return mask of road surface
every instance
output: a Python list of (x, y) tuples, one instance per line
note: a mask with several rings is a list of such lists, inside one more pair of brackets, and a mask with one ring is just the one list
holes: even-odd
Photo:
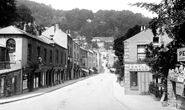
[(97, 75), (76, 83), (65, 87), (43, 95), (19, 101), (0, 105), (0, 110), (128, 110), (128, 108), (121, 103), (114, 97), (113, 92), (113, 84), (116, 80), (116, 76), (113, 74), (106, 72), (105, 73), (99, 74)]

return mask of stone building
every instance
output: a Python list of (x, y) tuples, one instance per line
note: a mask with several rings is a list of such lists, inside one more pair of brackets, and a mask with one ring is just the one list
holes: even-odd
[[(6, 97), (7, 95), (7, 89), (10, 95), (10, 96), (27, 92), (33, 91), (43, 87), (54, 86), (63, 82), (63, 77), (66, 70), (65, 66), (67, 58), (64, 56), (68, 53), (66, 47), (55, 42), (53, 36), (47, 36), (43, 35), (39, 36), (34, 36), (29, 34), (24, 31), (17, 28), (13, 26), (9, 26), (0, 30), (0, 44), (5, 46), (7, 50), (6, 57), (4, 61), (6, 65), (4, 69), (0, 71), (0, 83), (1, 87), (0, 89), (1, 93), (1, 97)], [(62, 41), (60, 38), (58, 41)]]
[(73, 42), (73, 63), (74, 61), (73, 65), (74, 69), (73, 67), (73, 76), (71, 76), (75, 79), (79, 77), (80, 73), (80, 64), (79, 66), (80, 62), (80, 47), (74, 40)]
[(125, 79), (124, 77), (125, 83), (125, 94), (144, 94), (148, 92), (149, 88), (149, 84), (152, 80), (152, 73), (150, 72), (150, 68), (143, 62), (143, 58), (144, 60), (146, 54), (145, 51), (146, 45), (152, 42), (157, 46), (157, 45), (166, 44), (170, 42), (171, 41), (166, 34), (162, 36), (158, 36), (157, 39), (153, 37), (152, 31), (149, 29), (145, 30), (143, 30), (143, 31), (124, 41), (124, 64), (125, 72), (124, 70)]

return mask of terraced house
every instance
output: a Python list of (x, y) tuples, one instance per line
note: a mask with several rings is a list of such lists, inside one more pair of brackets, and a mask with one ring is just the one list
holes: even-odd
[[(67, 43), (65, 47), (62, 42), (66, 39), (67, 39), (67, 34), (62, 34), (66, 36), (61, 37), (59, 32), (58, 34), (58, 38), (54, 35), (55, 36), (44, 36), (46, 35), (35, 36), (28, 34), (28, 33), (13, 26), (9, 26), (0, 30), (0, 44), (2, 45), (1, 50), (2, 54), (1, 57), (1, 61), (0, 82), (0, 97), (3, 97), (15, 95), (36, 90), (39, 88), (44, 87), (53, 86), (62, 83), (63, 80), (64, 82), (64, 76), (66, 71), (66, 67), (67, 57), (66, 58), (67, 50)], [(58, 39), (57, 41), (54, 39)]]

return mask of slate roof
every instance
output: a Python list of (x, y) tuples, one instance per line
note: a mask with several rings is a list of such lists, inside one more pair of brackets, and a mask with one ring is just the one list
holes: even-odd
[(37, 40), (47, 44), (54, 43), (54, 41), (50, 40), (50, 39), (45, 37), (45, 36), (42, 35), (37, 37), (37, 36), (32, 35), (16, 27), (12, 26), (10, 26), (0, 29), (0, 36), (1, 34), (5, 34), (14, 35), (12, 34), (19, 35), (25, 35), (29, 37)]

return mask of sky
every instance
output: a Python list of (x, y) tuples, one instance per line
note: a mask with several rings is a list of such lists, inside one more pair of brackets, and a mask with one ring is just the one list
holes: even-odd
[(144, 9), (136, 7), (137, 6), (131, 6), (128, 4), (132, 3), (141, 2), (156, 3), (160, 3), (161, 0), (32, 0), (30, 1), (34, 1), (38, 3), (43, 3), (47, 5), (51, 5), (53, 9), (69, 10), (76, 9), (74, 8), (85, 9), (92, 10), (94, 13), (98, 11), (99, 10), (114, 10), (118, 11), (125, 10), (129, 10), (135, 13), (142, 13), (145, 17), (149, 17), (152, 18), (157, 15), (152, 14), (152, 12), (150, 12)]

